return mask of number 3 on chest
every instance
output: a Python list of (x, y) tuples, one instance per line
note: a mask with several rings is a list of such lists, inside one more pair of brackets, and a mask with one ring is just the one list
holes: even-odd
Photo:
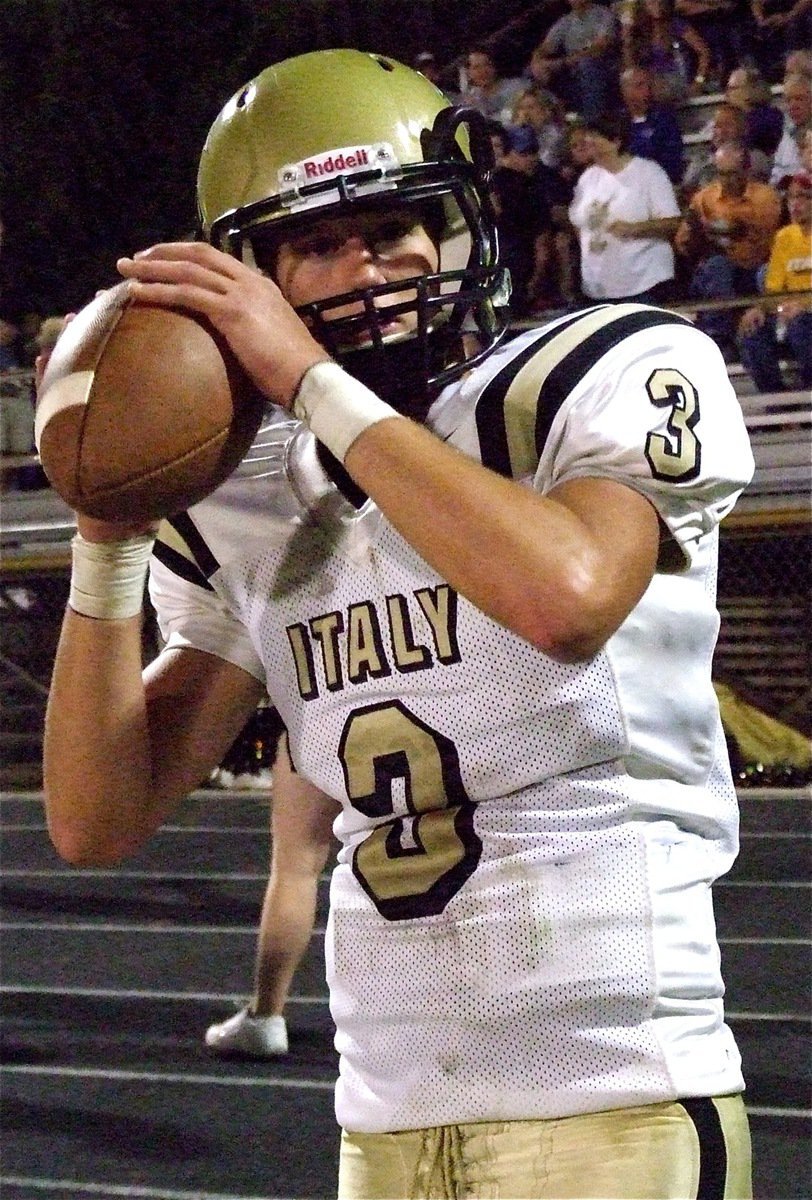
[(391, 920), (417, 918), (440, 913), (478, 866), (482, 845), (472, 823), (476, 806), (468, 797), (462, 784), (456, 747), (450, 740), (420, 720), (398, 700), (355, 709), (345, 724), (339, 749), (348, 795), (354, 807), (370, 818), (388, 817), (355, 849), (352, 871), (383, 917)]

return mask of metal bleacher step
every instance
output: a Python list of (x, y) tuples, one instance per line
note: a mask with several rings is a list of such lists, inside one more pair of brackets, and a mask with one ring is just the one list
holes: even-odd
[(725, 99), (724, 92), (710, 92), (684, 100), (677, 107), (676, 111), (679, 124), (683, 137), (683, 141), (694, 138), (703, 131), (711, 120), (717, 108)]
[(812, 835), (812, 788), (741, 788), (738, 794), (742, 833), (785, 832), (801, 833), (808, 837)]

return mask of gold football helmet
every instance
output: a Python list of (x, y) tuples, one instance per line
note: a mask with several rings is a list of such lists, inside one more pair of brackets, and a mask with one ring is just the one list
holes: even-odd
[[(354, 50), (327, 50), (301, 55), (267, 68), (230, 98), (210, 130), (201, 156), (198, 178), (198, 206), (202, 236), (221, 249), (265, 269), (272, 258), (269, 247), (308, 222), (355, 211), (415, 205), (441, 256), (438, 272), (411, 280), (367, 288), (307, 305), (299, 310), (328, 350), (350, 371), (398, 406), (399, 395), (405, 408), (419, 388), (423, 408), (443, 385), (492, 351), (506, 326), (509, 279), (498, 263), (495, 225), (487, 188), (493, 153), (479, 112), (453, 107), (442, 93), (419, 73), (387, 57)], [(378, 316), (388, 294), (399, 293), (398, 311), (414, 308), (417, 332), (398, 342), (386, 341)], [(354, 315), (331, 317), (331, 311), (351, 307)]]

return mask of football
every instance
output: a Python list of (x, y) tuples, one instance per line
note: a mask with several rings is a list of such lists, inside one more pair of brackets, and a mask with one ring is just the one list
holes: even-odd
[(53, 351), (40, 384), (36, 407), (35, 436), (42, 466), (51, 485), (74, 510), (100, 519), (135, 524), (179, 513), (209, 494), (232, 473), (247, 451), (257, 431), (266, 404), (223, 339), (205, 318), (188, 311), (133, 302), (124, 282), (96, 297), (67, 324)]

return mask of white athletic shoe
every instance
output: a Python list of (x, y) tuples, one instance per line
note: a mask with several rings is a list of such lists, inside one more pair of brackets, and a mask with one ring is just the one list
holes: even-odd
[(247, 1006), (227, 1020), (209, 1027), (205, 1035), (205, 1044), (219, 1054), (247, 1055), (258, 1058), (269, 1058), (288, 1052), (288, 1038), (285, 1018), (280, 1015), (265, 1017), (252, 1016)]
[(209, 786), (226, 789), (231, 789), (234, 784), (234, 777), (233, 773), (222, 767), (217, 767), (211, 773), (209, 779)]
[(245, 772), (232, 777), (230, 786), (237, 790), (269, 790), (272, 783), (272, 776), (270, 770), (266, 769), (262, 769), (256, 772)]

